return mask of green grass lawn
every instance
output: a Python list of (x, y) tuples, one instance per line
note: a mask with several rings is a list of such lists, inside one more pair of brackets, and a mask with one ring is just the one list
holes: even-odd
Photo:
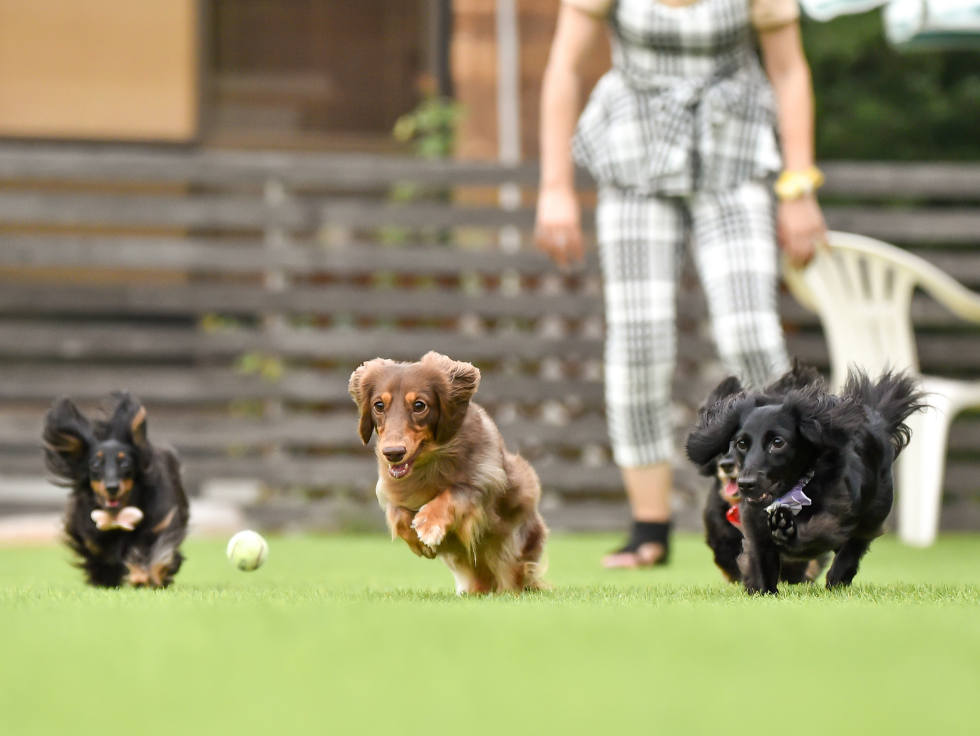
[(930, 550), (907, 549), (888, 537), (876, 542), (852, 590), (830, 593), (818, 587), (785, 588), (779, 599), (750, 598), (721, 581), (700, 538), (681, 535), (668, 569), (636, 572), (603, 572), (597, 560), (616, 540), (608, 536), (554, 536), (550, 545), (550, 593), (468, 599), (453, 596), (451, 575), (440, 562), (416, 559), (404, 546), (376, 536), (272, 538), (269, 562), (256, 573), (238, 573), (224, 558), (222, 541), (187, 542), (188, 562), (171, 591), (102, 591), (86, 588), (60, 548), (0, 549), (0, 736), (91, 734), (541, 734), (926, 734), (980, 734), (980, 536), (946, 536)]

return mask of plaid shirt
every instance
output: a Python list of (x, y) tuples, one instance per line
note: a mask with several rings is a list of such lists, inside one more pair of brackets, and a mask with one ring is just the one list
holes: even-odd
[(613, 67), (598, 83), (579, 121), (573, 143), (573, 155), (601, 183), (648, 194), (685, 195), (697, 191), (728, 191), (749, 180), (763, 180), (782, 168), (776, 137), (775, 97), (756, 56), (748, 0), (703, 0), (684, 7), (671, 7), (655, 0), (619, 0), (609, 17), (613, 36)]

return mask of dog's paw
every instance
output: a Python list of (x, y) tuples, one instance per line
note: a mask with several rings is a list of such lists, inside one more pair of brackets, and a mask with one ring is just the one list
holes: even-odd
[(442, 542), (445, 538), (447, 531), (446, 526), (428, 518), (424, 513), (424, 506), (412, 521), (412, 527), (415, 531), (420, 541), (430, 550), (435, 550)]
[(405, 540), (412, 552), (418, 556), (427, 559), (434, 559), (436, 556), (436, 551), (432, 548), (422, 543), (414, 531), (412, 533), (415, 538), (405, 538)]
[(774, 505), (767, 510), (768, 514), (768, 523), (772, 538), (778, 543), (787, 544), (791, 542), (796, 536), (796, 526), (793, 514), (790, 508), (786, 506)]
[(150, 570), (143, 566), (127, 562), (128, 573), (125, 580), (133, 587), (147, 587), (152, 585)]

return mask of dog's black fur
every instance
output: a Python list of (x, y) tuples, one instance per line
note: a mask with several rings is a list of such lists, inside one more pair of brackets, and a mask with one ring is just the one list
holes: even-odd
[[(926, 405), (912, 378), (888, 372), (875, 382), (861, 372), (852, 372), (840, 396), (827, 394), (819, 385), (791, 391), (779, 402), (772, 402), (753, 393), (731, 396), (710, 409), (688, 438), (687, 452), (694, 463), (704, 465), (733, 446), (739, 467), (739, 488), (745, 540), (739, 563), (746, 591), (776, 594), (783, 559), (807, 560), (832, 551), (836, 553), (826, 579), (828, 588), (851, 583), (872, 540), (879, 535), (893, 502), (892, 464), (911, 436), (904, 420)], [(766, 511), (773, 500), (785, 494), (810, 472), (814, 474), (803, 490), (813, 502), (794, 517), (785, 505)]]
[[(714, 485), (707, 497), (703, 513), (707, 544), (712, 549), (715, 563), (729, 582), (741, 582), (742, 576), (737, 560), (742, 552), (744, 537), (742, 531), (728, 520), (727, 515), (733, 504), (722, 492), (728, 483), (738, 479), (738, 458), (731, 443), (725, 453), (698, 467), (701, 474), (714, 478)], [(812, 385), (823, 386), (823, 378), (817, 370), (794, 360), (791, 369), (756, 395), (757, 405), (780, 402), (790, 391)], [(822, 555), (812, 560), (799, 560), (783, 557), (780, 572), (780, 580), (794, 584), (814, 581), (826, 564), (828, 556)], [(699, 413), (699, 424), (705, 424), (709, 413), (723, 407), (723, 400), (743, 394), (743, 388), (737, 377), (731, 376), (722, 381), (709, 396)]]
[[(61, 484), (71, 488), (65, 522), (67, 544), (75, 552), (90, 584), (105, 587), (116, 587), (126, 582), (135, 586), (165, 587), (171, 583), (183, 560), (179, 547), (185, 536), (189, 515), (188, 504), (180, 477), (179, 461), (172, 450), (154, 447), (147, 439), (146, 412), (142, 405), (127, 393), (118, 393), (107, 419), (90, 422), (69, 399), (60, 399), (47, 414), (43, 432), (47, 468)], [(144, 515), (132, 531), (117, 528), (100, 530), (93, 518), (93, 512), (103, 513), (114, 519), (126, 507), (136, 507)]]

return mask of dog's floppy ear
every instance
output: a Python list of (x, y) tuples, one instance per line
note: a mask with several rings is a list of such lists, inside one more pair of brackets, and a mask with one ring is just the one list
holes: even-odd
[(726, 378), (719, 383), (708, 396), (700, 411), (700, 415), (704, 416), (711, 412), (719, 403), (728, 398), (739, 394), (742, 390), (742, 386), (740, 380), (733, 375)]
[(370, 402), (372, 392), (377, 383), (380, 368), (386, 365), (390, 365), (393, 361), (382, 359), (375, 359), (364, 363), (353, 372), (349, 380), (348, 390), (359, 411), (359, 435), (364, 445), (368, 443), (374, 430), (374, 422), (372, 416)]
[(67, 480), (77, 479), (85, 465), (90, 449), (96, 442), (90, 421), (81, 413), (73, 402), (65, 398), (57, 401), (46, 415), (43, 433), (46, 467), (54, 474)]
[(444, 379), (438, 387), (440, 410), (435, 439), (437, 443), (444, 444), (450, 441), (458, 432), (463, 422), (470, 402), (478, 387), (481, 376), (480, 371), (472, 364), (454, 360), (435, 352), (428, 352), (422, 359), (422, 364), (434, 368)]
[(111, 436), (121, 441), (130, 443), (138, 450), (140, 462), (145, 469), (151, 461), (147, 430), (147, 411), (140, 401), (127, 392), (123, 391), (112, 394), (116, 403), (109, 420)]
[(705, 407), (688, 437), (685, 449), (690, 460), (697, 465), (703, 466), (709, 463), (717, 456), (727, 451), (733, 437), (741, 425), (742, 419), (742, 403), (737, 394), (710, 406)]
[(860, 428), (866, 420), (866, 413), (863, 407), (857, 402), (824, 393), (819, 386), (811, 386), (802, 390), (790, 392), (786, 400), (786, 405), (795, 415), (799, 433), (809, 443), (819, 448), (828, 449), (843, 449), (849, 440)]
[(109, 420), (112, 436), (121, 441), (127, 441), (139, 447), (145, 446), (147, 442), (147, 427), (146, 420), (147, 414), (145, 408), (140, 401), (126, 392), (117, 392), (113, 394), (116, 403)]

